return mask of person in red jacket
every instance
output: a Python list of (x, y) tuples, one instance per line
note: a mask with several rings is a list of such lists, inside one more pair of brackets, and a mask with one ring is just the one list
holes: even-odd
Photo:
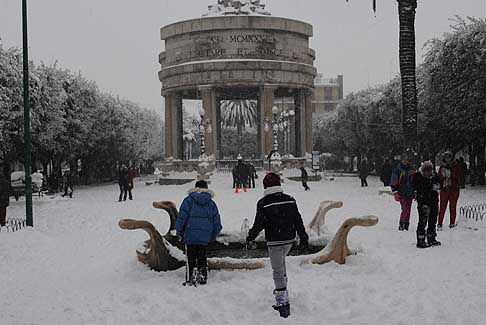
[(442, 162), (438, 173), (441, 187), (439, 216), (438, 221), (437, 230), (442, 230), (442, 227), (446, 209), (449, 203), (450, 217), (450, 228), (454, 228), (456, 225), (456, 210), (460, 192), (460, 182), (462, 175), (462, 170), (460, 165), (454, 159), (453, 154), (449, 151), (444, 153)]

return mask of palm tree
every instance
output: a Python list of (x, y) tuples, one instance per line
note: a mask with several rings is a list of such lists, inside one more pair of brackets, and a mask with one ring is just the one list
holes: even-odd
[[(405, 145), (409, 147), (413, 147), (416, 140), (417, 132), (417, 115), (418, 111), (416, 77), (416, 62), (415, 39), (415, 17), (417, 5), (417, 0), (397, 0), (398, 4), (400, 29), (399, 54), (402, 89), (402, 127), (405, 140)], [(376, 0), (373, 0), (373, 9), (376, 13)]]
[(221, 102), (221, 119), (223, 127), (236, 128), (238, 136), (241, 136), (244, 130), (248, 127), (252, 128), (256, 126), (258, 116), (257, 115), (257, 105), (256, 101), (248, 100), (225, 100)]

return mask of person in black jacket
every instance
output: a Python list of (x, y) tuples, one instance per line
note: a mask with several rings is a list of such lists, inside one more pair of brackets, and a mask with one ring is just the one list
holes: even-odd
[(256, 169), (253, 163), (250, 163), (246, 166), (248, 166), (248, 171), (249, 175), (248, 182), (248, 188), (255, 188), (255, 179), (259, 177), (258, 176), (256, 170)]
[(305, 191), (310, 191), (310, 189), (308, 185), (307, 186), (308, 178), (308, 174), (304, 166), (301, 166), (300, 171), (301, 169), (301, 176), (302, 186), (304, 187)]
[[(412, 185), (416, 193), (416, 199), (418, 203), (418, 207), (419, 221), (417, 229), (417, 248), (426, 248), (432, 246), (438, 246), (442, 244), (436, 240), (436, 225), (438, 213), (439, 197), (438, 193), (439, 187), (439, 179), (437, 175), (434, 171), (434, 167), (431, 161), (427, 161), (422, 163), (418, 173), (413, 174)], [(425, 229), (428, 223), (427, 234)], [(427, 236), (427, 242), (424, 240)]]
[(390, 180), (392, 175), (393, 169), (391, 164), (390, 163), (389, 159), (385, 159), (384, 163), (381, 168), (380, 179), (383, 183), (385, 187), (391, 186), (390, 185)]
[(250, 230), (247, 239), (247, 243), (254, 241), (260, 232), (264, 229), (268, 248), (270, 260), (272, 267), (275, 286), (274, 295), (277, 303), (273, 307), (280, 312), (281, 317), (288, 317), (290, 314), (290, 306), (287, 288), (287, 280), (285, 260), (293, 245), (296, 240), (296, 234), (298, 234), (300, 239), (299, 249), (304, 249), (308, 247), (308, 237), (300, 214), (295, 199), (288, 195), (284, 194), (281, 185), (280, 177), (274, 173), (268, 173), (263, 181), (265, 192), (265, 196), (258, 202), (256, 215), (253, 227)]
[(124, 201), (126, 201), (127, 197), (128, 189), (128, 170), (126, 166), (122, 165), (119, 171), (119, 187), (120, 189), (119, 202)]

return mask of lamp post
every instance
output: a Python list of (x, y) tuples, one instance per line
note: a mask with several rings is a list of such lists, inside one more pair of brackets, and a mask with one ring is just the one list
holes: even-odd
[(208, 132), (210, 135), (212, 132), (211, 120), (209, 119), (204, 120), (205, 114), (205, 110), (202, 108), (199, 109), (200, 121), (196, 119), (193, 122), (193, 123), (199, 131), (201, 144), (201, 149), (200, 160), (202, 160), (206, 161), (207, 157), (205, 153), (205, 132)]
[(29, 70), (28, 47), (27, 12), (27, 0), (22, 0), (22, 15), (23, 37), (23, 91), (24, 113), (24, 154), (25, 184), (26, 206), (26, 222), (27, 226), (33, 227), (33, 217), (32, 196), (31, 159), (31, 139), (30, 128), (29, 83)]

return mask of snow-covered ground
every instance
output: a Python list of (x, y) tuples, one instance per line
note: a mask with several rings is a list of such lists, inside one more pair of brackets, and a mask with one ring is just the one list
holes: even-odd
[[(345, 204), (342, 209), (331, 211), (326, 220), (328, 232), (335, 232), (345, 217), (373, 214), (380, 217), (379, 225), (369, 228), (354, 228), (350, 234), (350, 246), (359, 253), (347, 259), (347, 264), (301, 265), (295, 257), (288, 260), (289, 288), (293, 315), (284, 322), (271, 307), (273, 285), (270, 267), (255, 271), (212, 271), (208, 286), (195, 288), (183, 287), (184, 269), (169, 273), (155, 273), (137, 261), (135, 250), (148, 236), (142, 231), (123, 231), (117, 226), (120, 218), (146, 219), (153, 222), (163, 234), (168, 226), (168, 216), (150, 206), (153, 200), (173, 200), (179, 205), (190, 186), (145, 186), (144, 182), (135, 183), (134, 201), (117, 203), (118, 185), (108, 185), (77, 190), (72, 200), (59, 197), (34, 199), (35, 228), (14, 233), (0, 233), (0, 320), (2, 324), (331, 324), (486, 324), (486, 221), (478, 223), (459, 219), (459, 227), (452, 231), (447, 228), (438, 237), (444, 246), (420, 250), (415, 247), (416, 208), (414, 204), (411, 232), (397, 231), (399, 206), (390, 195), (377, 195), (381, 188), (377, 179), (370, 179), (370, 188), (360, 188), (358, 178), (343, 177), (331, 182), (310, 183), (311, 192), (305, 192), (299, 183), (287, 181), (283, 188), (296, 198), (306, 223), (311, 220), (321, 200), (342, 200)], [(257, 189), (247, 193), (233, 194), (230, 188), (232, 181), (228, 175), (216, 175), (211, 186), (215, 191), (225, 229), (238, 231), (245, 217), (253, 222), (256, 201), (262, 194), (261, 177)], [(462, 192), (459, 205), (484, 202), (486, 189), (468, 189)], [(23, 202), (13, 202), (8, 212), (11, 217), (23, 215)]]

